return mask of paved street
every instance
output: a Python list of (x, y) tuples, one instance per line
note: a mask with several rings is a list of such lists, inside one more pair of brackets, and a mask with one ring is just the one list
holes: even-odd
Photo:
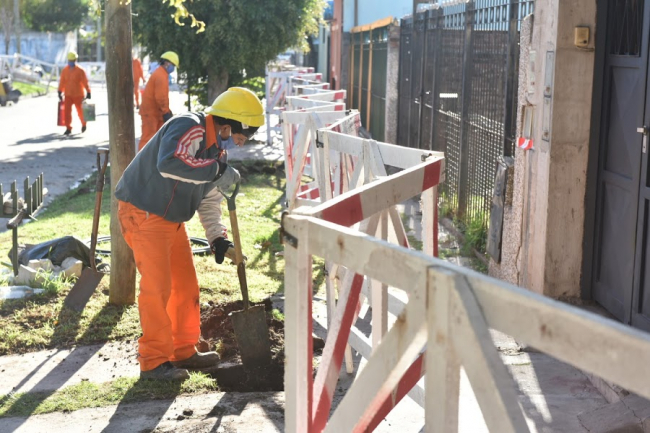
[[(31, 98), (21, 98), (18, 104), (8, 107), (0, 107), (0, 182), (6, 192), (11, 182), (17, 179), (21, 197), (23, 181), (26, 176), (33, 178), (43, 171), (49, 200), (67, 190), (78, 179), (91, 172), (96, 162), (96, 148), (109, 145), (108, 122), (108, 106), (106, 88), (91, 85), (92, 99), (96, 109), (96, 121), (88, 123), (88, 129), (84, 134), (80, 133), (81, 126), (73, 108), (73, 134), (69, 137), (62, 136), (65, 128), (56, 126), (57, 95), (55, 91), (46, 96)], [(175, 114), (184, 111), (185, 95), (173, 91), (170, 95), (170, 107)], [(135, 135), (137, 140), (140, 135), (140, 118), (135, 111)], [(0, 227), (5, 227), (4, 222), (0, 220)]]

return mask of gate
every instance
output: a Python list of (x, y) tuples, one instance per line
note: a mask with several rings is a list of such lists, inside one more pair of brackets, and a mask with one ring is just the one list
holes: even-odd
[(648, 159), (647, 142), (650, 131), (650, 96), (648, 92), (648, 75), (650, 24), (650, 1), (617, 1), (599, 2), (599, 10), (606, 11), (606, 41), (602, 48), (605, 53), (601, 106), (597, 107), (600, 117), (598, 134), (598, 181), (595, 220), (592, 283), (593, 297), (621, 321), (650, 331), (650, 296), (645, 292), (650, 290), (646, 272), (650, 267), (648, 251), (650, 204), (650, 180), (648, 176)]
[(381, 141), (385, 141), (385, 128), (388, 60), (388, 50), (389, 30), (393, 22), (391, 17), (366, 26), (355, 27), (351, 31), (350, 56), (349, 101), (351, 108), (360, 110), (362, 123), (374, 139)]
[(405, 17), (401, 21), (399, 98), (398, 143), (411, 147), (445, 152), (446, 163), (446, 183), (442, 186), (441, 201), (465, 224), (475, 220), (487, 227), (491, 199), (498, 157), (514, 153), (516, 121), (519, 21), (533, 10), (533, 0), (474, 0), (466, 3), (442, 2), (436, 8), (419, 12), (414, 17)]

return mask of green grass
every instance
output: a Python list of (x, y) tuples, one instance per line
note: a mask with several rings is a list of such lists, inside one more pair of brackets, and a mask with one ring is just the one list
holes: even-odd
[(0, 417), (19, 416), (29, 416), (60, 411), (69, 412), (86, 408), (102, 407), (122, 403), (132, 403), (152, 400), (171, 399), (180, 394), (199, 394), (218, 390), (216, 381), (201, 373), (191, 373), (190, 378), (181, 383), (168, 381), (142, 380), (135, 378), (120, 378), (114, 381), (98, 384), (86, 381), (51, 392), (18, 393), (0, 396)]
[[(83, 312), (78, 313), (63, 307), (63, 301), (69, 290), (70, 283), (55, 281), (43, 294), (24, 299), (0, 301), (0, 355), (113, 341), (138, 338), (140, 334), (137, 306), (117, 306), (108, 304), (109, 278), (104, 277)], [(273, 164), (247, 163), (234, 163), (242, 172), (242, 186), (237, 201), (237, 213), (244, 253), (248, 258), (246, 269), (250, 299), (257, 301), (283, 290), (284, 259), (275, 253), (283, 250), (279, 237), (281, 204), (284, 187), (284, 177)], [(95, 198), (93, 176), (78, 188), (57, 198), (38, 216), (38, 220), (22, 226), (19, 230), (19, 243), (37, 243), (72, 234), (83, 240), (89, 239)], [(221, 266), (215, 263), (212, 255), (193, 256), (201, 290), (201, 302), (226, 302), (241, 298), (236, 268), (228, 259)], [(99, 229), (100, 236), (109, 234), (110, 206), (110, 190), (107, 186), (104, 192)], [(196, 215), (187, 225), (190, 236), (205, 237), (204, 231)], [(11, 232), (0, 233), (0, 255), (5, 256), (11, 247)], [(230, 227), (225, 200), (223, 206), (223, 221)]]
[(461, 224), (461, 231), (463, 232), (465, 239), (463, 246), (463, 255), (471, 255), (472, 249), (483, 253), (486, 249), (487, 233), (487, 225), (484, 221), (483, 217), (480, 215), (472, 219), (466, 224)]
[(24, 96), (43, 95), (47, 93), (47, 89), (45, 85), (32, 83), (25, 83), (14, 81), (12, 84), (13, 88), (21, 91), (23, 97)]

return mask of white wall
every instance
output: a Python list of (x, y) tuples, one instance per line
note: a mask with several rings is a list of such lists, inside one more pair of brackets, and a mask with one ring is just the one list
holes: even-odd
[(358, 3), (358, 25), (362, 25), (369, 24), (380, 19), (392, 16), (398, 19), (404, 16), (412, 13), (413, 1), (411, 0), (344, 0), (343, 10), (343, 32), (349, 32), (351, 28), (355, 26), (354, 19), (355, 1)]
[[(77, 35), (73, 31), (66, 34), (58, 33), (23, 32), (21, 35), (21, 54), (27, 56), (35, 58), (39, 60), (51, 63), (62, 64), (66, 62), (67, 53), (72, 50), (76, 51), (77, 43)], [(9, 51), (7, 54), (14, 54), (16, 50), (15, 36), (12, 36), (9, 46)], [(4, 40), (0, 44), (0, 52), (4, 55)]]

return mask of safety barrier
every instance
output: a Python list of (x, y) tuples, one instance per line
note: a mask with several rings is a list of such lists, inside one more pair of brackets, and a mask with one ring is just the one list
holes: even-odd
[(280, 115), (286, 102), (286, 97), (293, 94), (292, 85), (317, 84), (322, 78), (322, 74), (314, 73), (314, 68), (296, 68), (291, 65), (286, 66), (272, 65), (267, 65), (266, 72), (266, 88), (267, 144), (272, 144), (272, 132), (280, 132), (281, 126), (276, 123), (272, 123), (271, 115)]
[[(434, 188), (441, 179), (443, 160), (433, 155), (408, 169), (409, 162), (417, 162), (416, 154), (400, 156), (403, 170), (353, 189), (313, 207), (301, 207), (282, 217), (282, 235), (285, 245), (285, 314), (286, 320), (285, 419), (287, 432), (309, 432), (372, 431), (427, 371), (424, 391), (426, 431), (457, 431), (460, 368), (464, 367), (490, 432), (524, 432), (529, 430), (518, 401), (515, 383), (502, 362), (488, 330), (497, 329), (555, 358), (610, 381), (644, 397), (650, 398), (650, 378), (639, 374), (650, 365), (650, 335), (613, 321), (418, 252), (386, 241), (386, 210), (418, 194), (422, 193), (424, 220), (436, 207)], [(373, 343), (368, 362), (330, 417), (332, 399), (348, 340), (353, 341), (352, 325), (359, 307), (359, 298), (364, 279), (373, 279), (373, 306), (389, 304), (384, 287), (397, 287), (409, 295), (396, 321), (387, 333), (385, 317), (373, 317)], [(322, 360), (314, 380), (312, 370), (312, 254), (347, 269), (330, 326)], [(361, 142), (363, 151), (356, 156), (364, 161), (381, 151), (378, 143), (319, 129), (318, 137), (327, 147)], [(431, 226), (425, 241), (425, 252), (432, 254), (432, 230)], [(380, 160), (387, 160), (392, 149), (387, 147)], [(381, 170), (378, 163), (368, 162), (367, 166)], [(360, 224), (360, 231), (349, 227)]]

